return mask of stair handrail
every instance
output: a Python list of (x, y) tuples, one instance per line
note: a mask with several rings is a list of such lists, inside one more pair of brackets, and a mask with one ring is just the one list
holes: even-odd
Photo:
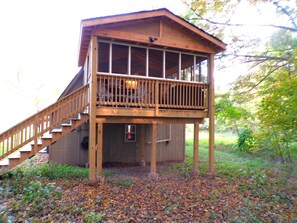
[(30, 142), (34, 142), (35, 145), (37, 145), (38, 140), (41, 136), (50, 131), (60, 126), (64, 122), (69, 120), (78, 114), (86, 110), (89, 104), (89, 83), (80, 88), (47, 107), (28, 118), (17, 124), (11, 128), (4, 132), (0, 134), (0, 160), (4, 158), (18, 150)]

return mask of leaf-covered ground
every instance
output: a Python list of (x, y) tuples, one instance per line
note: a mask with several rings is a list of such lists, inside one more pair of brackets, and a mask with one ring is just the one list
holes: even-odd
[(158, 166), (159, 177), (158, 181), (151, 181), (146, 178), (150, 167), (134, 167), (108, 168), (105, 172), (105, 182), (92, 185), (85, 179), (65, 179), (51, 180), (44, 178), (33, 179), (36, 183), (32, 183), (32, 179), (25, 184), (26, 178), (17, 178), (19, 184), (23, 183), (25, 188), (30, 188), (22, 191), (13, 183), (13, 179), (1, 181), (0, 186), (1, 193), (0, 222), (113, 222), (296, 222), (297, 217), (296, 212), (296, 191), (288, 191), (282, 186), (269, 179), (253, 178), (239, 178), (233, 179), (223, 176), (217, 176), (212, 179), (203, 176), (195, 177), (183, 174), (174, 168), (174, 164), (164, 164)]

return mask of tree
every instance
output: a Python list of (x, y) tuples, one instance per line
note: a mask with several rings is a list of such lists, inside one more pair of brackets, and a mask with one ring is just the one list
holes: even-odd
[(250, 117), (252, 117), (250, 112), (248, 108), (247, 108), (243, 105), (241, 105), (239, 100), (235, 96), (230, 93), (232, 92), (227, 92), (227, 93), (219, 95), (216, 98), (215, 108), (216, 114), (217, 126), (222, 129), (225, 130), (230, 130), (236, 132), (238, 136), (240, 133), (240, 128), (244, 126), (246, 127), (249, 126), (249, 122), (251, 122)]
[[(230, 100), (227, 98), (221, 98), (217, 100), (217, 116), (219, 120), (235, 120), (238, 124), (239, 111), (243, 109), (247, 109), (247, 114), (255, 114), (255, 125), (254, 129), (259, 148), (268, 150), (273, 157), (279, 157), (282, 162), (290, 161), (291, 157), (290, 153), (296, 150), (297, 140), (297, 95), (297, 84), (296, 80), (297, 58), (297, 1), (262, 0), (251, 0), (247, 1), (235, 0), (234, 1), (226, 0), (211, 1), (205, 0), (193, 0), (195, 1), (183, 0), (189, 7), (189, 11), (186, 18), (215, 35), (222, 38), (229, 43), (227, 51), (221, 54), (218, 58), (223, 63), (222, 68), (227, 66), (231, 63), (242, 63), (249, 64), (249, 71), (237, 79), (230, 90), (226, 95), (231, 95), (235, 98), (240, 98), (240, 102), (237, 100)], [(265, 14), (263, 6), (269, 7), (275, 11), (275, 15), (278, 16), (278, 21), (272, 23), (268, 22), (264, 23), (250, 24), (237, 22), (234, 18), (239, 18), (234, 16), (241, 6), (247, 3), (249, 7)], [(269, 38), (267, 42), (262, 42), (254, 36), (250, 36), (241, 30), (242, 27), (246, 28), (253, 27), (269, 27), (274, 30), (273, 35)]]

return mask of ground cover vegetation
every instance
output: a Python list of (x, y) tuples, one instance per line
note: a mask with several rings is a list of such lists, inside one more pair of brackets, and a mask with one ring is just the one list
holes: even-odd
[(199, 152), (200, 170), (199, 178), (192, 175), (193, 146), (193, 139), (188, 138), (186, 144), (186, 161), (181, 163), (164, 163), (157, 166), (161, 178), (156, 181), (148, 180), (149, 167), (127, 166), (104, 168), (105, 182), (91, 185), (88, 180), (88, 169), (47, 163), (41, 164), (35, 164), (34, 158), (28, 161), (2, 178), (0, 182), (0, 222), (293, 222), (297, 219), (296, 207), (297, 185), (290, 182), (291, 178), (283, 164), (276, 164), (235, 149), (236, 138), (231, 138), (218, 137), (216, 141), (216, 178), (208, 178), (206, 174), (208, 159), (208, 140), (201, 135)]

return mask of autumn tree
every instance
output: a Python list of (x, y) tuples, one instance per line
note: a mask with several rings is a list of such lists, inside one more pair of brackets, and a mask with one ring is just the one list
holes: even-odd
[[(211, 1), (205, 0), (183, 0), (188, 5), (189, 10), (185, 17), (187, 19), (216, 36), (221, 38), (228, 43), (228, 50), (217, 57), (217, 63), (221, 63), (220, 67), (223, 68), (231, 64), (238, 63), (248, 64), (249, 70), (235, 81), (227, 95), (231, 95), (241, 98), (241, 103), (236, 103), (234, 100), (228, 101), (217, 100), (217, 116), (224, 115), (226, 120), (230, 118), (231, 111), (236, 107), (236, 111), (247, 107), (256, 118), (254, 130), (258, 140), (258, 145), (260, 149), (269, 150), (273, 156), (279, 156), (282, 162), (291, 160), (290, 152), (294, 151), (297, 143), (296, 138), (296, 120), (297, 116), (296, 95), (296, 80), (297, 16), (297, 1), (261, 0), (251, 0), (247, 1), (235, 0), (234, 1), (226, 0)], [(263, 20), (252, 23), (246, 22), (238, 22), (238, 11), (245, 5), (250, 12), (258, 12), (263, 14)], [(247, 32), (252, 28), (269, 28), (273, 35), (265, 42), (261, 41), (256, 32)], [(271, 17), (268, 13), (267, 8), (273, 9), (276, 19), (266, 22), (264, 18)], [(233, 113), (235, 119), (239, 113)], [(221, 107), (223, 102), (226, 107)], [(230, 105), (226, 106), (227, 101)]]

